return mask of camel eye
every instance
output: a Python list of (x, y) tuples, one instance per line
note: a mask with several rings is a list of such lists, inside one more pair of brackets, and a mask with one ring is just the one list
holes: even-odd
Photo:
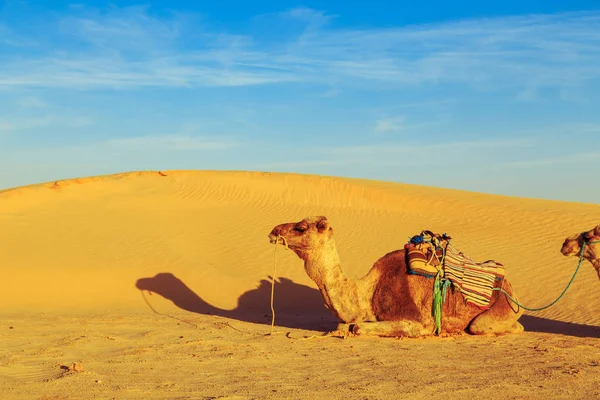
[(321, 232), (327, 229), (328, 227), (327, 221), (323, 221), (325, 220), (321, 221), (317, 224), (317, 228), (319, 232)]
[(584, 232), (582, 235), (583, 240), (586, 241), (591, 239), (591, 234), (590, 236), (589, 232)]
[(295, 226), (294, 230), (295, 230), (301, 233), (304, 233), (308, 228), (306, 224), (299, 224)]

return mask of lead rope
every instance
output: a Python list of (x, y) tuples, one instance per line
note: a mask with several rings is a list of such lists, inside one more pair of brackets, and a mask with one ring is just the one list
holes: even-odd
[[(274, 291), (276, 271), (277, 249), (279, 242), (280, 237), (286, 250), (289, 250), (289, 248), (285, 237), (277, 235), (275, 245), (273, 261), (273, 269), (271, 291), (271, 298), (270, 303), (272, 315), (272, 319), (271, 324), (269, 336), (275, 333), (282, 333), (280, 332), (274, 332), (275, 313), (274, 304)], [(345, 338), (342, 336), (338, 336), (333, 333), (328, 333), (324, 335), (320, 336), (313, 335), (308, 337), (298, 338), (293, 337), (291, 332), (287, 332), (286, 337), (290, 339), (301, 340), (306, 340), (319, 338), (334, 337), (338, 337)]]
[(600, 243), (600, 240), (596, 241), (589, 242), (589, 243), (584, 240), (581, 249), (579, 262), (575, 271), (573, 275), (565, 288), (562, 292), (554, 301), (547, 305), (542, 307), (534, 308), (530, 308), (525, 306), (521, 304), (507, 293), (502, 287), (498, 288), (493, 288), (492, 291), (500, 291), (506, 295), (513, 303), (522, 308), (529, 311), (540, 311), (548, 308), (558, 302), (564, 295), (571, 285), (575, 278), (581, 266), (584, 259), (584, 251), (586, 244), (593, 244)]
[(272, 318), (270, 331), (270, 335), (273, 335), (274, 325), (275, 320), (274, 297), (274, 292), (276, 272), (277, 250), (280, 237), (286, 250), (289, 250), (289, 248), (286, 240), (284, 236), (277, 235), (275, 242), (275, 246), (273, 260), (273, 270), (272, 279), (271, 292), (270, 305), (272, 314)]

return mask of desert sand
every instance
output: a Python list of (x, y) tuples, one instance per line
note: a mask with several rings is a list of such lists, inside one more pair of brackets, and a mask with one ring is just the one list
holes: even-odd
[(295, 255), (279, 246), (276, 259), (275, 333), (271, 335), (270, 297), (274, 250), (267, 237), (273, 226), (313, 215), (326, 215), (333, 229), (344, 269), (353, 279), (365, 274), (379, 257), (404, 245), (409, 237), (426, 229), (451, 234), (453, 245), (477, 260), (495, 259), (507, 266), (507, 275), (523, 304), (532, 307), (544, 306), (560, 294), (577, 266), (577, 258), (561, 256), (560, 249), (564, 238), (600, 223), (600, 205), (540, 200), (474, 193), (412, 185), (317, 176), (250, 172), (186, 171), (149, 171), (59, 181), (0, 191), (0, 399), (294, 399), (327, 398), (385, 399), (465, 398), (524, 399), (600, 399), (600, 282), (591, 264), (584, 264), (568, 293), (557, 304), (541, 312), (528, 312), (520, 319), (526, 330), (523, 334), (499, 336), (463, 335), (417, 339), (320, 336), (336, 327), (336, 320), (323, 304), (322, 298)]

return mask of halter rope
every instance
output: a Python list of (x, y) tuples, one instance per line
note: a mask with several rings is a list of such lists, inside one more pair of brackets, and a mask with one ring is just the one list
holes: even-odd
[(521, 304), (507, 293), (503, 288), (493, 288), (492, 290), (496, 291), (500, 291), (506, 295), (513, 303), (522, 308), (529, 311), (540, 311), (548, 308), (558, 302), (564, 295), (574, 280), (581, 266), (584, 259), (584, 251), (586, 244), (595, 244), (600, 243), (600, 240), (589, 242), (587, 242), (584, 238), (580, 253), (580, 258), (576, 269), (573, 275), (565, 288), (562, 292), (554, 301), (547, 305), (542, 307), (534, 308), (530, 308), (525, 306)]
[(277, 235), (275, 242), (275, 245), (273, 261), (273, 272), (272, 276), (271, 295), (270, 303), (272, 315), (272, 318), (270, 331), (270, 335), (273, 335), (274, 324), (275, 320), (274, 299), (274, 292), (275, 280), (276, 268), (277, 250), (280, 237), (286, 250), (290, 249), (288, 247), (287, 241), (284, 236)]

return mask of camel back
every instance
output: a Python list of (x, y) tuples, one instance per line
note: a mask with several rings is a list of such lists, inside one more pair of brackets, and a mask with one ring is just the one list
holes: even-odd
[(482, 262), (477, 262), (455, 248), (449, 242), (451, 238), (445, 234), (441, 235), (426, 230), (417, 235), (412, 237), (405, 247), (408, 259), (407, 265), (408, 273), (433, 278), (439, 273), (441, 277), (450, 281), (454, 290), (459, 290), (463, 296), (466, 303), (470, 303), (482, 309), (486, 309), (489, 307), (493, 291), (497, 281), (503, 281), (505, 274), (505, 268), (501, 263), (490, 260)]

